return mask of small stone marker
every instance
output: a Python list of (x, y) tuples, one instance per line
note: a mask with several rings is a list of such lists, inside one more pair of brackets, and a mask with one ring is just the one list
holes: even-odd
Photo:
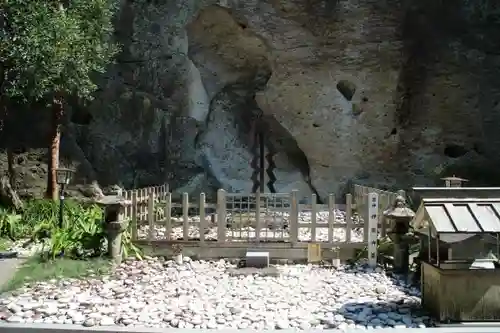
[(269, 267), (269, 252), (252, 252), (248, 251), (246, 254), (246, 267), (263, 268)]
[(316, 263), (321, 262), (322, 258), (321, 248), (321, 244), (317, 243), (309, 243), (308, 246), (307, 259), (309, 263)]

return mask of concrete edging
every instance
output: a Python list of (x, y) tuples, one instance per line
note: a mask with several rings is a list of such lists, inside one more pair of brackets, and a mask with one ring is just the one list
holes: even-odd
[[(122, 333), (186, 333), (211, 333), (215, 332), (232, 333), (258, 332), (254, 330), (247, 330), (229, 329), (221, 330), (199, 329), (158, 328), (136, 327), (102, 326), (86, 327), (79, 325), (32, 324), (18, 324), (0, 323), (0, 333)], [(398, 329), (392, 328), (372, 329), (371, 332), (382, 333), (496, 333), (500, 332), (500, 323), (474, 324), (469, 325), (459, 325), (451, 327), (413, 328), (406, 328)], [(352, 329), (354, 330), (327, 330), (333, 333), (341, 332), (350, 333), (366, 333), (366, 330)], [(275, 333), (279, 332), (284, 333), (297, 333), (297, 331), (292, 329), (283, 330), (265, 331), (266, 332)], [(308, 330), (309, 333), (324, 333), (324, 330)]]

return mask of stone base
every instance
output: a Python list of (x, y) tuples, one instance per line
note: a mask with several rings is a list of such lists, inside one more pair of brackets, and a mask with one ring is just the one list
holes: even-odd
[(245, 267), (241, 268), (231, 268), (227, 270), (227, 273), (231, 276), (245, 276), (252, 275), (265, 276), (278, 277), (280, 274), (279, 270), (275, 267), (260, 268), (248, 267)]
[(247, 252), (246, 255), (246, 267), (263, 268), (269, 267), (269, 252)]

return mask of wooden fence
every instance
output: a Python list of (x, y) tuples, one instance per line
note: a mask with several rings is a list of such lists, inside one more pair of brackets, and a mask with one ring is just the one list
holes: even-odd
[(254, 194), (228, 193), (223, 190), (218, 190), (216, 202), (207, 202), (204, 192), (195, 198), (190, 198), (187, 193), (183, 193), (180, 202), (174, 202), (167, 185), (125, 191), (124, 196), (132, 202), (125, 210), (125, 218), (130, 219), (133, 240), (140, 245), (152, 247), (156, 254), (164, 253), (170, 254), (172, 244), (179, 244), (188, 255), (211, 257), (241, 257), (248, 248), (266, 248), (273, 257), (287, 259), (302, 259), (306, 257), (308, 244), (320, 244), (324, 258), (335, 256), (334, 252), (347, 252), (339, 256), (352, 256), (352, 250), (364, 248), (368, 241), (368, 212), (367, 198), (369, 193), (377, 193), (385, 200), (380, 203), (380, 210), (385, 209), (396, 194), (375, 189), (366, 188), (356, 185), (354, 189), (354, 195), (347, 194), (343, 203), (337, 203), (334, 195), (329, 195), (327, 204), (318, 204), (316, 195), (312, 195), (310, 204), (299, 204), (297, 190), (290, 193), (258, 193)]

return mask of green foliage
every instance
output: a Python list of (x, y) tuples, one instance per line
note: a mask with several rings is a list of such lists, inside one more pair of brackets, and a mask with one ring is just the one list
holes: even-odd
[(20, 223), (21, 219), (21, 216), (15, 213), (5, 209), (0, 208), (0, 235), (7, 237), (11, 239), (15, 239), (21, 236), (26, 232), (26, 228)]
[[(63, 254), (70, 257), (94, 257), (102, 254), (103, 244), (105, 235), (102, 224), (102, 209), (96, 205), (85, 207), (77, 203), (69, 201), (65, 202), (64, 213), (64, 220), (63, 228), (59, 228), (58, 212), (59, 208), (58, 203), (47, 200), (34, 202), (32, 211), (30, 211), (29, 220), (32, 221), (39, 216), (38, 223), (33, 224), (32, 239), (36, 241), (41, 241), (48, 238), (50, 246), (48, 253), (53, 257)], [(40, 214), (35, 213), (39, 210)]]
[[(33, 200), (26, 203), (22, 213), (18, 215), (6, 210), (0, 211), (0, 237), (8, 237), (12, 239), (29, 239), (33, 241), (44, 241), (49, 245), (44, 254), (45, 257), (55, 258), (62, 255), (67, 258), (87, 258), (98, 257), (104, 254), (106, 250), (105, 242), (106, 236), (103, 224), (103, 211), (98, 205), (85, 205), (69, 200), (65, 201), (63, 227), (59, 229), (59, 203), (51, 200)], [(130, 234), (127, 230), (122, 237), (122, 246), (124, 257), (135, 256), (141, 260), (141, 251), (132, 242)]]
[(93, 73), (102, 73), (117, 51), (116, 45), (111, 42), (113, 31), (112, 19), (117, 5), (113, 0), (70, 0), (64, 8), (60, 1), (2, 0), (3, 26), (0, 22), (0, 62), (3, 66), (2, 88), (0, 92), (10, 98), (22, 100), (38, 100), (52, 94), (60, 94), (77, 95), (83, 98), (90, 98), (97, 87), (90, 78)]
[(134, 244), (133, 245), (131, 232), (127, 229), (122, 235), (122, 254), (124, 258), (133, 257), (134, 257), (139, 260), (142, 260), (143, 256), (142, 255), (142, 250)]

